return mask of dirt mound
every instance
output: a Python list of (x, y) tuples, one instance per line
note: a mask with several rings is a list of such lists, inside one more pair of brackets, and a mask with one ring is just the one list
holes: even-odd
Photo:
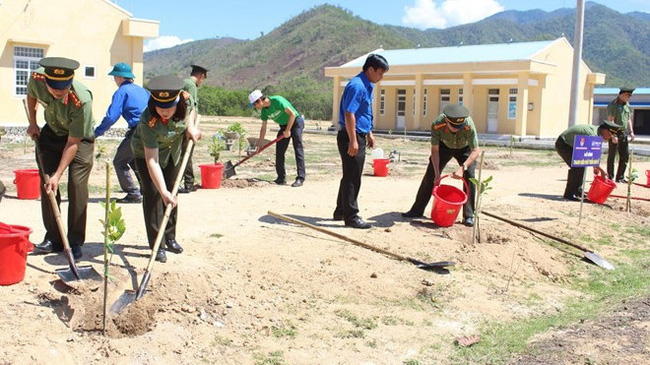
[(226, 179), (222, 180), (221, 186), (224, 188), (241, 188), (256, 187), (260, 187), (268, 185), (270, 183), (267, 181), (261, 180), (254, 178), (248, 178), (246, 179)]

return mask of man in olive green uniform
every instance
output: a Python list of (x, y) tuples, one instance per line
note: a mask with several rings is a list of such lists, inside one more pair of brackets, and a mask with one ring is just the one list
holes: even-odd
[[(629, 103), (630, 97), (635, 89), (631, 88), (620, 88), (618, 97), (611, 102), (607, 107), (608, 117), (608, 121), (612, 122), (620, 127), (620, 131), (617, 136), (618, 142), (616, 145), (610, 140), (608, 146), (607, 171), (609, 178), (619, 183), (626, 183), (627, 181), (624, 176), (629, 158), (629, 149), (628, 134), (630, 137), (629, 142), (634, 141), (635, 136), (633, 131), (632, 114)], [(619, 156), (618, 169), (614, 177), (614, 165), (617, 151)]]
[[(49, 181), (41, 187), (41, 196), (45, 196), (50, 191), (55, 192), (58, 206), (62, 198), (58, 187), (66, 168), (68, 171), (68, 219), (67, 236), (75, 259), (80, 259), (82, 255), (81, 248), (85, 241), (88, 194), (88, 180), (93, 164), (94, 136), (93, 128), (94, 122), (92, 111), (92, 94), (84, 85), (74, 79), (74, 70), (79, 67), (79, 62), (70, 59), (57, 57), (49, 57), (41, 59), (40, 64), (43, 68), (33, 73), (28, 83), (28, 94), (27, 99), (29, 119), (28, 135), (37, 141), (41, 154), (41, 170), (49, 176)], [(37, 253), (59, 252), (63, 249), (61, 237), (49, 199), (41, 198), (41, 205), (43, 220), (47, 232), (42, 243), (35, 245)], [(38, 103), (44, 106), (45, 125), (41, 130), (37, 124), (36, 118)]]
[[(617, 135), (621, 129), (619, 126), (608, 121), (604, 121), (600, 126), (592, 125), (575, 125), (562, 132), (556, 141), (555, 146), (556, 151), (570, 168), (568, 172), (565, 190), (563, 197), (568, 200), (577, 201), (581, 201), (581, 187), (584, 177), (585, 167), (571, 167), (574, 143), (576, 135), (593, 136), (601, 136), (604, 140), (616, 145), (617, 141)], [(605, 172), (597, 165), (594, 169), (594, 174), (604, 176)]]
[[(210, 71), (202, 66), (191, 64), (192, 69), (190, 77), (184, 80), (184, 85), (183, 90), (189, 93), (193, 100), (193, 108), (198, 114), (198, 89), (207, 77), (207, 72)], [(194, 178), (192, 158), (193, 148), (190, 152), (190, 158), (185, 169), (183, 177), (184, 182), (183, 187), (179, 188), (178, 193), (188, 193), (197, 190), (197, 186), (194, 183)], [(188, 140), (184, 140), (183, 145), (183, 150), (184, 150)]]
[(476, 130), (475, 126), (467, 108), (460, 105), (450, 104), (443, 109), (443, 113), (436, 118), (432, 124), (431, 137), (431, 154), (426, 172), (423, 178), (412, 208), (401, 215), (408, 218), (421, 217), (431, 197), (433, 188), (439, 181), (443, 170), (452, 157), (458, 162), (459, 168), (451, 176), (464, 179), (469, 188), (468, 200), (463, 207), (463, 224), (470, 227), (474, 224), (473, 220), (476, 189), (469, 179), (475, 177), (475, 161), (480, 152)]

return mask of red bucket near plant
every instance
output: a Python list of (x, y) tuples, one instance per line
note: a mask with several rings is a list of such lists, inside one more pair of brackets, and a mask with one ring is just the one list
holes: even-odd
[(210, 164), (198, 165), (201, 170), (201, 185), (203, 189), (216, 189), (220, 188), (221, 184), (222, 172), (224, 165), (220, 163)]
[(595, 176), (594, 180), (591, 185), (588, 193), (587, 198), (592, 202), (599, 204), (603, 204), (609, 196), (616, 187), (616, 183), (609, 179), (601, 176)]
[(23, 170), (14, 170), (15, 178), (14, 183), (16, 186), (18, 199), (40, 199), (40, 178), (38, 169), (25, 169)]
[(383, 177), (387, 176), (389, 171), (388, 167), (390, 160), (390, 159), (381, 158), (373, 159), (374, 176), (378, 176)]
[(0, 285), (11, 285), (21, 282), (24, 278), (25, 274), (27, 253), (33, 251), (33, 246), (29, 239), (29, 235), (33, 232), (30, 228), (22, 226), (5, 224), (0, 222)]
[[(433, 204), (431, 214), (431, 218), (436, 225), (443, 227), (448, 227), (453, 225), (463, 205), (467, 202), (468, 196), (465, 192), (451, 185), (439, 185), (441, 181), (450, 175), (443, 175), (434, 188), (432, 193), (433, 197)], [(469, 191), (469, 187), (463, 178), (463, 183), (466, 191)]]

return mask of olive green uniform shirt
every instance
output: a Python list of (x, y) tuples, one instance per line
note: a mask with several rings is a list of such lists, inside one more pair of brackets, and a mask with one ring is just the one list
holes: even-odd
[(592, 136), (596, 136), (597, 132), (598, 126), (592, 125), (577, 125), (570, 127), (562, 133), (561, 133), (560, 137), (563, 139), (566, 144), (573, 147), (575, 138), (575, 136), (579, 135)]
[(183, 90), (187, 91), (191, 96), (193, 100), (193, 107), (197, 109), (197, 113), (198, 111), (198, 87), (194, 80), (192, 78), (188, 78), (184, 80), (184, 84)]
[(36, 99), (44, 108), (44, 117), (45, 121), (55, 134), (60, 137), (67, 136), (75, 138), (88, 139), (94, 139), (94, 120), (92, 112), (92, 93), (80, 82), (73, 80), (70, 90), (62, 99), (55, 99), (49, 92), (46, 85), (44, 72), (41, 68), (31, 74), (27, 87), (29, 96)]
[(629, 123), (631, 116), (631, 109), (629, 103), (621, 104), (617, 102), (618, 98), (608, 104), (607, 111), (609, 116), (614, 116), (613, 122), (618, 125), (622, 127), (623, 130), (627, 131), (629, 128)]
[(277, 95), (268, 97), (270, 101), (270, 106), (267, 108), (261, 108), (261, 119), (264, 121), (271, 119), (279, 125), (287, 125), (289, 120), (289, 114), (285, 111), (286, 107), (293, 111), (297, 119), (300, 115), (296, 109), (292, 105), (288, 100), (281, 96)]
[(436, 145), (442, 144), (451, 149), (461, 149), (468, 146), (472, 149), (478, 148), (478, 140), (475, 126), (471, 117), (467, 117), (466, 120), (467, 124), (460, 130), (454, 133), (450, 130), (445, 121), (445, 114), (440, 114), (433, 122), (431, 126), (431, 144), (435, 146)]
[(159, 163), (161, 167), (165, 168), (171, 159), (174, 165), (179, 163), (182, 151), (182, 144), (187, 126), (187, 119), (193, 109), (193, 101), (190, 96), (184, 101), (182, 100), (178, 102), (186, 102), (188, 106), (186, 115), (183, 120), (169, 120), (165, 125), (160, 118), (153, 117), (148, 107), (143, 112), (140, 121), (132, 138), (131, 144), (135, 158), (145, 158), (144, 148), (157, 148), (159, 155)]

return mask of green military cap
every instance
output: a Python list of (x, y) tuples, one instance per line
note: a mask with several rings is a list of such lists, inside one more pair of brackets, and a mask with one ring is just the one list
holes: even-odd
[(74, 76), (74, 72), (79, 66), (79, 62), (71, 59), (60, 57), (48, 57), (40, 59), (39, 64), (44, 67), (45, 75), (45, 81), (52, 89), (62, 90), (70, 86)]
[(602, 130), (607, 130), (614, 134), (617, 134), (623, 130), (622, 127), (612, 122), (607, 120), (603, 120), (599, 126), (598, 129), (598, 133), (599, 135)]
[(625, 93), (633, 94), (632, 93), (634, 92), (635, 88), (623, 87), (621, 87), (619, 91), (619, 95)]
[(172, 107), (178, 103), (181, 90), (184, 86), (184, 82), (175, 75), (164, 75), (155, 77), (148, 82), (147, 88), (151, 93), (151, 97), (156, 105), (157, 106), (164, 109)]
[(191, 74), (202, 73), (207, 77), (207, 73), (209, 70), (204, 67), (195, 64), (191, 64), (192, 69)]
[(461, 105), (453, 104), (449, 104), (443, 108), (443, 113), (452, 125), (457, 128), (461, 128), (465, 126), (467, 117), (469, 117), (469, 110)]

